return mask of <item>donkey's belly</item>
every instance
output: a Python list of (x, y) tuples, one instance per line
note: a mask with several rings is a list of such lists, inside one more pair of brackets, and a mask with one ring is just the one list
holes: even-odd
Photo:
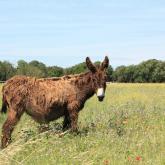
[(64, 114), (65, 109), (63, 108), (58, 107), (50, 110), (42, 111), (37, 111), (36, 109), (34, 110), (30, 110), (26, 111), (28, 115), (30, 115), (36, 122), (41, 123), (47, 123), (51, 121), (55, 120), (63, 116)]
[(45, 114), (45, 119), (47, 122), (55, 120), (63, 116), (64, 114), (65, 109), (61, 107), (56, 107), (58, 108), (55, 108), (50, 111), (48, 112), (50, 113)]

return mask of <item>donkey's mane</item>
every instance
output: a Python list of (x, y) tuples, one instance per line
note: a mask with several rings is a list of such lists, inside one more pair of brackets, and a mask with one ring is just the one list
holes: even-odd
[[(76, 86), (82, 88), (86, 83), (86, 85), (89, 84), (89, 83), (92, 78), (91, 79), (92, 75), (92, 74), (89, 70), (89, 72), (78, 74), (66, 75), (61, 77), (57, 77), (41, 78), (37, 80), (42, 81), (52, 81), (50, 82), (57, 81), (67, 81)], [(93, 87), (93, 84), (92, 85)]]
[(41, 81), (48, 80), (54, 81), (63, 80), (68, 80), (73, 81), (71, 80), (75, 79), (73, 80), (78, 79), (85, 77), (87, 77), (85, 76), (90, 74), (90, 72), (85, 72), (87, 73), (73, 74), (69, 75), (65, 75), (61, 77), (53, 77), (43, 78), (37, 79)]

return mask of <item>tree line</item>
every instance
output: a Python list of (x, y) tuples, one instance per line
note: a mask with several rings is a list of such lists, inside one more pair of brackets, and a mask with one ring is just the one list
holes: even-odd
[[(76, 74), (80, 73), (85, 72), (88, 70), (86, 66), (85, 62), (72, 66), (73, 67), (64, 68), (57, 66), (47, 66), (43, 63), (36, 60), (34, 60), (30, 62), (29, 63), (23, 60), (21, 60), (17, 62), (17, 66), (12, 65), (10, 62), (6, 61), (0, 61), (0, 81), (5, 81), (15, 75), (19, 75), (34, 76), (39, 78), (44, 77), (59, 77), (65, 75), (72, 74)], [(152, 59), (143, 62), (137, 65), (124, 66), (120, 66), (114, 69), (110, 65), (107, 71), (108, 75), (108, 81), (119, 82), (140, 83), (144, 83), (151, 82), (149, 83), (161, 82), (165, 82), (165, 61), (155, 60), (157, 59)], [(99, 66), (100, 62), (98, 61), (94, 63)]]

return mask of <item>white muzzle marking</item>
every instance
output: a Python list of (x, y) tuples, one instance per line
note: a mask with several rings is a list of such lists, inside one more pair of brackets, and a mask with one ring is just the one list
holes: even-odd
[(103, 97), (104, 95), (104, 89), (102, 88), (98, 88), (97, 93), (97, 97)]

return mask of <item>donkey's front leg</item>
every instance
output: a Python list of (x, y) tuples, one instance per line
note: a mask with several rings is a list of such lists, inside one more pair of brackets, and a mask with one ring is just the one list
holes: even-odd
[(78, 119), (78, 112), (75, 111), (70, 114), (71, 122), (71, 131), (74, 132), (78, 132), (78, 125), (77, 127)]
[(63, 131), (65, 131), (71, 127), (71, 122), (69, 114), (68, 114), (64, 116), (63, 127)]
[(78, 106), (77, 102), (73, 102), (75, 103), (70, 104), (68, 109), (69, 117), (70, 115), (71, 125), (71, 131), (73, 132), (77, 132), (78, 130), (78, 125), (77, 127), (78, 119)]

